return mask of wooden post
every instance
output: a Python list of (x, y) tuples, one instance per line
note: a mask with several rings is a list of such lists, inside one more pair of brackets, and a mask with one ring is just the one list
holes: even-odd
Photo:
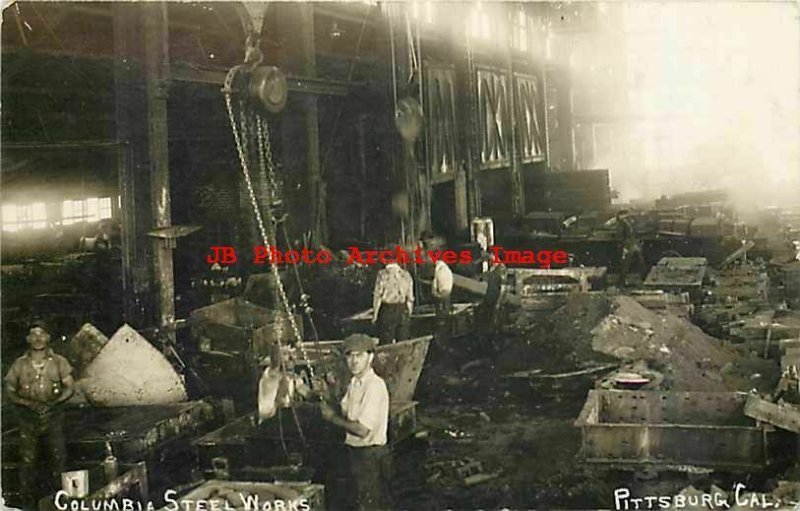
[[(140, 4), (143, 14), (145, 60), (144, 64), (148, 107), (147, 115), (150, 168), (150, 191), (153, 228), (162, 228), (171, 226), (171, 208), (169, 174), (167, 103), (169, 67), (167, 9), (166, 2)], [(164, 326), (174, 321), (174, 285), (172, 248), (165, 240), (154, 240), (153, 272), (158, 290), (158, 324)]]
[[(310, 94), (303, 97), (303, 116), (304, 120), (307, 156), (306, 162), (308, 185), (310, 196), (309, 226), (312, 233), (311, 243), (316, 246), (326, 242), (327, 234), (326, 223), (325, 192), (320, 159), (319, 122), (317, 96)], [(316, 59), (314, 35), (314, 8), (312, 3), (300, 3), (295, 6), (298, 11), (298, 24), (299, 69), (302, 75), (308, 78), (316, 77)]]
[[(511, 173), (512, 204), (513, 212), (518, 215), (524, 214), (524, 188), (522, 182), (522, 175), (520, 151), (518, 149), (517, 124), (517, 115), (518, 102), (516, 82), (514, 68), (514, 56), (513, 35), (507, 37), (506, 53), (508, 72), (508, 86), (510, 90), (510, 103), (509, 107), (511, 135), (511, 165), (510, 169)], [(514, 19), (515, 11), (504, 4), (499, 7), (506, 10), (505, 17), (508, 35), (514, 33)]]
[(114, 64), (116, 135), (121, 145), (118, 162), (121, 203), (121, 250), (125, 321), (135, 326), (148, 326), (152, 320), (150, 273), (151, 245), (138, 241), (144, 239), (150, 223), (150, 212), (148, 207), (148, 154), (144, 113), (147, 107), (141, 68), (141, 6), (133, 3), (120, 2), (112, 4), (115, 59)]
[[(480, 207), (478, 177), (480, 167), (479, 144), (478, 137), (477, 88), (473, 58), (472, 35), (468, 32), (465, 45), (462, 31), (454, 30), (452, 34), (454, 39), (453, 44), (463, 49), (465, 53), (461, 70), (457, 75), (457, 79), (461, 84), (459, 98), (462, 108), (457, 109), (461, 118), (458, 122), (461, 127), (460, 133), (461, 145), (465, 162), (465, 169), (466, 206), (467, 218), (465, 228), (469, 230), (472, 218), (480, 215)], [(471, 7), (471, 3), (456, 4), (467, 13)]]

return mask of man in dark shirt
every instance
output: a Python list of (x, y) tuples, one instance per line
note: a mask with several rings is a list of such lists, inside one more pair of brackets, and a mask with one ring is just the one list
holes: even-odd
[(485, 274), (484, 278), (487, 284), (487, 289), (482, 301), (478, 307), (477, 313), (479, 322), (479, 330), (484, 333), (488, 333), (494, 331), (497, 326), (498, 313), (501, 306), (501, 301), (504, 283), (508, 273), (507, 267), (502, 263), (492, 264), (490, 271)]
[[(20, 493), (24, 506), (33, 506), (37, 495), (34, 485), (38, 468), (47, 467), (41, 460), (43, 452), (49, 452), (51, 483), (59, 480), (66, 461), (65, 442), (63, 430), (63, 415), (58, 406), (69, 399), (74, 391), (73, 387), (72, 368), (65, 358), (53, 352), (49, 347), (50, 335), (43, 324), (35, 322), (30, 329), (27, 339), (29, 350), (15, 361), (4, 379), (6, 397), (20, 408)], [(39, 451), (39, 444), (42, 439), (48, 443), (48, 451)]]

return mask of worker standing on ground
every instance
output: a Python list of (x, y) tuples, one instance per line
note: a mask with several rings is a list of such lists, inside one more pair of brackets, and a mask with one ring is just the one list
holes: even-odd
[(448, 342), (452, 328), (450, 323), (452, 309), (451, 296), (453, 285), (453, 273), (445, 262), (440, 259), (434, 263), (434, 270), (433, 279), (431, 283), (431, 293), (434, 303), (436, 318), (436, 336), (440, 343), (444, 343)]
[(639, 274), (644, 270), (644, 263), (641, 246), (636, 238), (635, 230), (631, 221), (627, 210), (620, 210), (616, 216), (616, 224), (617, 232), (621, 241), (622, 249), (620, 264), (620, 271), (619, 284), (622, 288), (627, 285), (627, 278), (632, 267), (635, 267)]
[[(65, 440), (63, 428), (63, 411), (58, 407), (74, 394), (72, 368), (65, 358), (53, 352), (49, 346), (50, 336), (44, 324), (36, 322), (31, 327), (27, 336), (28, 351), (14, 362), (4, 379), (6, 397), (19, 407), (20, 423), (20, 455), (21, 459), (20, 482), (21, 497), (25, 509), (35, 508), (36, 499), (41, 496), (35, 487), (37, 472), (49, 468), (50, 484), (58, 482), (65, 467), (66, 457)], [(47, 451), (39, 450), (40, 440), (47, 442)], [(49, 466), (42, 460), (46, 456), (49, 460)]]
[(389, 483), (391, 476), (391, 453), (387, 445), (387, 436), (389, 412), (389, 394), (384, 380), (374, 372), (372, 365), (376, 343), (375, 339), (363, 334), (353, 334), (345, 339), (343, 345), (347, 365), (352, 377), (341, 403), (341, 414), (325, 402), (320, 403), (320, 411), (324, 419), (346, 431), (345, 443), (347, 447), (351, 474), (355, 487), (356, 509), (361, 510), (391, 509)]
[(409, 336), (410, 326), (410, 317), (413, 310), (414, 299), (413, 280), (410, 274), (396, 263), (388, 263), (385, 268), (379, 271), (373, 293), (373, 324), (377, 324), (377, 332), (381, 344), (406, 340)]
[(769, 277), (768, 272), (762, 271), (758, 273), (756, 281), (756, 293), (758, 298), (768, 302), (769, 294)]
[(483, 333), (488, 333), (494, 331), (497, 326), (500, 309), (502, 305), (503, 286), (505, 282), (508, 272), (507, 267), (502, 263), (492, 264), (490, 271), (485, 274), (485, 280), (487, 284), (487, 290), (478, 308), (479, 328)]

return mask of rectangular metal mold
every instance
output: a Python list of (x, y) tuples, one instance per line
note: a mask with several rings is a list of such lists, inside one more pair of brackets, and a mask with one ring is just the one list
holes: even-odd
[(727, 470), (752, 470), (764, 467), (767, 459), (766, 435), (743, 413), (747, 395), (740, 393), (690, 392), (646, 392), (603, 390), (591, 390), (575, 425), (583, 430), (582, 456), (586, 462), (623, 465), (657, 465), (665, 466), (688, 465)]

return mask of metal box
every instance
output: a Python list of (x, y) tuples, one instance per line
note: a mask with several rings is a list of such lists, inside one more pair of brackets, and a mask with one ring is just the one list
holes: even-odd
[(649, 272), (644, 283), (645, 288), (662, 290), (675, 293), (688, 292), (693, 301), (699, 300), (701, 288), (706, 279), (708, 267), (708, 260), (703, 257), (664, 257)]
[[(263, 369), (261, 362), (269, 353), (271, 344), (278, 340), (287, 342), (296, 340), (288, 315), (255, 305), (242, 298), (234, 298), (195, 310), (191, 313), (189, 322), (197, 356), (194, 365), (202, 379), (208, 386), (209, 393), (215, 396), (229, 396), (238, 401), (249, 402), (255, 394), (254, 390)], [(295, 322), (302, 338), (302, 317), (295, 315)]]
[[(471, 303), (453, 303), (450, 319), (450, 337), (457, 337), (466, 335), (474, 331), (474, 310), (477, 304)], [(435, 334), (438, 329), (437, 318), (433, 305), (424, 305), (415, 308), (410, 319), (410, 334), (412, 338)], [(376, 327), (371, 321), (373, 308), (371, 308), (345, 318), (341, 322), (343, 333), (347, 335), (354, 333), (364, 333), (374, 336)]]
[(725, 470), (756, 470), (766, 465), (767, 457), (765, 433), (743, 414), (747, 393), (685, 392), (646, 392), (603, 390), (591, 390), (575, 425), (583, 430), (582, 457), (589, 462), (616, 465), (654, 465), (666, 468), (678, 466), (699, 466)]
[[(191, 314), (189, 321), (193, 337), (198, 344), (198, 349), (202, 352), (221, 352), (234, 355), (243, 355), (249, 362), (256, 363), (269, 354), (269, 346), (274, 340), (289, 341), (295, 338), (288, 316), (280, 312), (255, 305), (241, 298), (235, 298), (195, 310)], [(295, 322), (302, 338), (302, 318), (295, 314)]]

